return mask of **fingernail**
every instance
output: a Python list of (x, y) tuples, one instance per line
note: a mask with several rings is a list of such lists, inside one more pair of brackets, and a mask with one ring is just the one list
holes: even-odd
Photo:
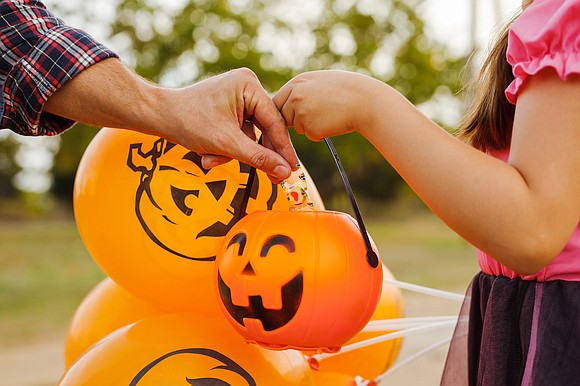
[(273, 173), (274, 176), (281, 179), (286, 179), (290, 174), (291, 173), (289, 169), (285, 166), (279, 165), (274, 168)]

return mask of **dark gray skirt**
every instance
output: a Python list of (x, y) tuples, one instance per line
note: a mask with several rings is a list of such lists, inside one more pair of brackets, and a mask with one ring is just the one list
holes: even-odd
[(481, 385), (490, 386), (532, 385), (539, 386), (580, 385), (580, 282), (562, 281), (536, 282), (478, 273), (475, 277), (468, 290), (452, 340), (441, 382), (445, 386)]

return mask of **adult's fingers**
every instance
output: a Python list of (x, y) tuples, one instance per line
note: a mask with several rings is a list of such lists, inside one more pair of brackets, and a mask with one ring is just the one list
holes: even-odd
[(262, 87), (257, 78), (252, 83), (252, 90), (244, 94), (244, 99), (246, 111), (250, 112), (253, 116), (254, 123), (259, 126), (261, 130), (267, 134), (273, 148), (278, 153), (291, 165), (297, 164), (298, 160), (295, 150), (291, 142), (285, 121), (274, 103)]
[(205, 169), (210, 169), (217, 166), (224, 164), (228, 162), (233, 158), (230, 157), (218, 155), (208, 154), (202, 156), (202, 167)]
[(255, 141), (257, 137), (256, 128), (253, 122), (249, 121), (244, 121), (241, 128), (242, 132), (246, 134), (247, 137)]
[(231, 157), (241, 161), (263, 171), (269, 175), (274, 182), (278, 182), (289, 177), (291, 172), (291, 167), (287, 160), (278, 153), (264, 146), (260, 145), (246, 136), (242, 134), (237, 141), (237, 146), (232, 149)]
[[(277, 153), (278, 153), (278, 151), (275, 146), (272, 142), (269, 136), (269, 132), (261, 126), (259, 122), (254, 122), (255, 126), (261, 133), (259, 144)], [(289, 162), (293, 162), (295, 163), (289, 163), (290, 166), (292, 170), (296, 170), (298, 168), (297, 164), (293, 161), (288, 161), (287, 159), (285, 160)]]

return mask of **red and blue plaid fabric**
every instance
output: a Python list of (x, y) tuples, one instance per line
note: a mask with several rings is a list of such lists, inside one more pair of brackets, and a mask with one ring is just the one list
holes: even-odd
[(14, 0), (10, 1), (0, 0), (0, 129), (8, 129), (23, 135), (55, 135), (70, 127), (74, 122), (42, 111), (46, 99), (64, 84), (85, 69), (101, 60), (118, 55), (96, 41), (84, 31), (70, 27), (47, 10), (42, 2), (33, 0)]

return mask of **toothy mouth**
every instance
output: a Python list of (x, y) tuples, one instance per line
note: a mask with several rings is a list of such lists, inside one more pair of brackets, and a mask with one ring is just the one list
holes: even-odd
[(303, 291), (303, 273), (300, 272), (286, 284), (281, 287), (282, 308), (278, 310), (265, 308), (263, 304), (262, 297), (258, 295), (248, 297), (249, 303), (248, 307), (235, 305), (232, 301), (231, 290), (224, 282), (218, 270), (218, 282), (220, 295), (224, 305), (229, 314), (241, 325), (245, 326), (244, 319), (256, 319), (260, 321), (265, 331), (273, 331), (287, 324), (296, 314), (301, 303)]

